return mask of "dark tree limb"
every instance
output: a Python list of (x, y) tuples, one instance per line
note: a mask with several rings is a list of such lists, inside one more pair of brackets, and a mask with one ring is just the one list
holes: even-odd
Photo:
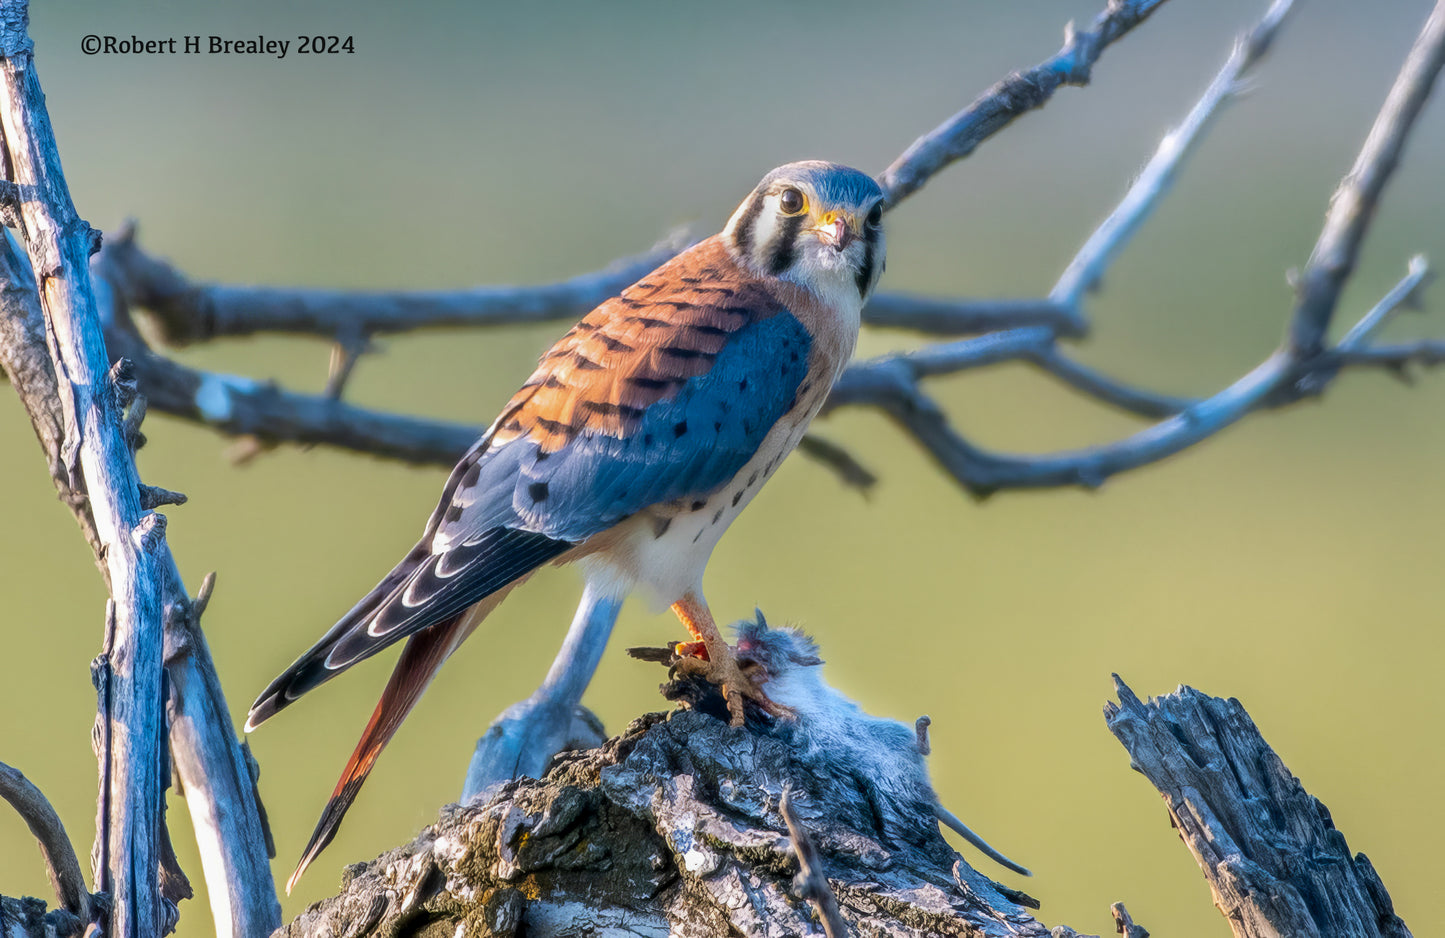
[(1163, 796), (1173, 824), (1198, 863), (1213, 892), (1216, 903), (1238, 938), (1287, 935), (1302, 938), (1345, 936), (1407, 938), (1411, 934), (1395, 912), (1388, 893), (1365, 854), (1352, 855), (1326, 807), (1306, 791), (1269, 746), (1238, 700), (1210, 697), (1189, 687), (1144, 703), (1115, 675), (1118, 704), (1107, 703), (1103, 711), (1109, 728), (1129, 752), (1132, 767), (1144, 774)]
[(65, 425), (54, 367), (47, 349), (44, 317), (41, 311), (34, 279), (23, 250), (15, 241), (13, 233), (7, 228), (4, 233), (5, 243), (0, 251), (0, 364), (26, 410), (46, 458), (50, 475), (62, 501), (71, 509), (97, 559), (97, 565), (108, 581), (108, 571), (99, 560), (101, 548), (100, 538), (83, 491), (75, 489), (63, 453), (65, 442)]
[(77, 922), (89, 922), (92, 917), (90, 896), (75, 851), (60, 819), (48, 800), (21, 772), (0, 762), (0, 794), (20, 815), (37, 840), (51, 886), (60, 908), (74, 916)]
[(815, 845), (812, 839), (792, 808), (790, 788), (785, 788), (779, 799), (778, 810), (787, 827), (799, 868), (795, 883), (800, 891), (817, 909), (826, 938), (847, 938), (849, 932), (827, 879)]
[(620, 260), (604, 269), (541, 287), (485, 286), (469, 290), (372, 292), (195, 283), (166, 262), (146, 254), (136, 243), (133, 222), (119, 231), (106, 248), (105, 261), (110, 267), (111, 282), (127, 305), (145, 307), (165, 343), (178, 346), (220, 338), (269, 333), (361, 338), (427, 328), (485, 327), (577, 319), (689, 245), (685, 231), (676, 233), (643, 255)]

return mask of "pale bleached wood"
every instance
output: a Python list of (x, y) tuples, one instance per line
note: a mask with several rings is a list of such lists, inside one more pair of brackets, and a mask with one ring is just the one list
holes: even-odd
[[(185, 600), (185, 589), (170, 552), (162, 559), (173, 613), (166, 618), (165, 659), (170, 681), (170, 752), (190, 817), (200, 855), (216, 934), (233, 938), (263, 938), (281, 925), (281, 910), (268, 859), (274, 854), (253, 773), (255, 766), (233, 728), (221, 684), (200, 626), (201, 598), (194, 603)], [(199, 596), (209, 598), (210, 577)]]
[[(279, 926), (280, 910), (270, 872), (258, 802), (248, 763), (231, 726), (223, 695), (164, 537), (164, 517), (145, 510), (142, 499), (167, 496), (138, 482), (122, 412), (133, 387), (114, 388), (88, 265), (93, 232), (79, 219), (69, 198), (35, 74), (23, 3), (4, 3), (0, 39), (5, 84), (4, 131), (32, 266), (42, 272), (39, 311), (33, 277), (6, 237), (5, 367), (30, 413), (62, 494), (86, 492), (68, 500), (99, 555), (114, 597), (113, 629), (101, 667), (104, 753), (99, 887), (116, 893), (110, 935), (156, 935), (175, 915), (157, 893), (166, 736), (162, 696), (163, 629), (172, 709), (170, 743), (199, 842), (211, 896), (217, 934), (257, 938)], [(44, 362), (45, 337), (54, 361)], [(165, 629), (163, 616), (177, 622)]]
[(111, 743), (106, 771), (108, 812), (103, 832), (105, 880), (96, 885), (114, 897), (109, 933), (117, 938), (150, 938), (161, 933), (167, 917), (157, 885), (164, 734), (162, 690), (162, 607), (156, 555), (164, 540), (164, 518), (140, 509), (138, 476), (122, 433), (122, 402), (108, 377), (108, 362), (87, 266), (94, 233), (76, 214), (65, 183), (34, 65), (24, 2), (0, 5), (0, 113), (12, 181), (19, 186), (26, 247), (35, 271), (57, 378), (67, 417), (66, 469), (82, 480), (105, 559), (114, 606), (114, 636), (107, 650), (110, 675), (108, 699)]
[[(237, 938), (258, 938), (280, 925), (280, 909), (269, 867), (268, 839), (248, 760), (232, 727), (228, 709), (199, 623), (200, 599), (193, 609), (168, 547), (164, 552), (165, 659), (170, 676), (170, 742), (172, 758), (196, 835), (211, 901), (215, 934)], [(64, 434), (58, 387), (45, 343), (43, 316), (27, 259), (8, 233), (0, 249), (0, 360), (32, 420), (63, 501), (69, 505), (93, 546), (99, 544), (87, 500), (73, 488), (61, 454)], [(205, 583), (201, 595), (210, 594)]]

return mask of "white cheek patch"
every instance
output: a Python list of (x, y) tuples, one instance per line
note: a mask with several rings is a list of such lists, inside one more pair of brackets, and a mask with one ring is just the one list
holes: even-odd
[(768, 199), (763, 211), (754, 222), (751, 257), (750, 259), (756, 267), (766, 268), (768, 249), (779, 232), (779, 216), (772, 204), (773, 200)]

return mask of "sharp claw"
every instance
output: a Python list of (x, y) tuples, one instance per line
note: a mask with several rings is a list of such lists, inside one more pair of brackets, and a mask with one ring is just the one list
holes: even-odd
[(708, 661), (709, 657), (705, 642), (694, 641), (692, 642), (679, 642), (674, 645), (674, 653), (679, 658), (697, 658)]
[(743, 726), (745, 717), (744, 698), (753, 700), (764, 710), (775, 717), (790, 718), (795, 716), (793, 711), (768, 699), (754, 682), (738, 665), (731, 648), (724, 646), (716, 653), (706, 657), (685, 654), (685, 647), (703, 643), (680, 643), (675, 647), (680, 659), (674, 665), (681, 674), (700, 676), (719, 687), (728, 708), (731, 726)]

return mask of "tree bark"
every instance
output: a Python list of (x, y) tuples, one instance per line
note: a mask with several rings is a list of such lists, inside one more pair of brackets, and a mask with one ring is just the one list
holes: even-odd
[(1106, 704), (1105, 717), (1111, 731), (1129, 751), (1132, 763), (1162, 794), (1172, 822), (1208, 880), (1216, 903), (1238, 938), (1314, 938), (1409, 938), (1410, 932), (1395, 913), (1388, 893), (1365, 854), (1352, 855), (1326, 807), (1309, 793), (1272, 750), (1238, 700), (1211, 697), (1188, 687), (1144, 703), (1115, 675), (1119, 704)]
[(813, 844), (843, 917), (854, 934), (889, 936), (1047, 936), (1050, 932), (1020, 903), (1032, 901), (975, 871), (943, 840), (931, 811), (916, 805), (916, 840), (906, 844), (882, 842), (866, 781), (800, 763), (782, 739), (755, 725), (738, 729), (699, 711), (644, 716), (599, 749), (561, 756), (543, 781), (510, 781), (486, 804), (449, 808), (412, 843), (347, 870), (341, 894), (313, 906), (281, 931), (279, 936), (378, 935), (554, 936), (592, 934), (617, 936), (824, 935), (822, 921), (793, 878), (800, 869), (780, 806), (784, 790)]

